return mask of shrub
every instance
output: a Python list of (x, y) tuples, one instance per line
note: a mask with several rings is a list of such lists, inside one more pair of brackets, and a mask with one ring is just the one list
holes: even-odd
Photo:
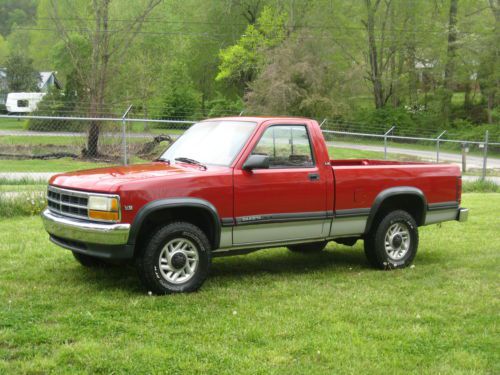
[(472, 181), (465, 181), (462, 188), (464, 193), (474, 192), (487, 193), (495, 193), (500, 192), (500, 186), (493, 181), (487, 179), (485, 180), (478, 180)]
[[(411, 108), (409, 107), (392, 107), (388, 106), (380, 109), (362, 109), (356, 112), (354, 119), (356, 123), (362, 124), (369, 131), (380, 128), (379, 132), (384, 129), (388, 130), (391, 126), (396, 126), (396, 132), (398, 135), (409, 136), (428, 134), (433, 132), (438, 133), (442, 126), (439, 126), (439, 120), (433, 111), (426, 110), (422, 107)], [(359, 129), (359, 124), (352, 126)]]
[(31, 216), (40, 214), (47, 205), (44, 192), (28, 192), (16, 194), (15, 196), (10, 196), (0, 195), (0, 217), (7, 218), (18, 216)]
[(500, 126), (497, 124), (482, 124), (478, 125), (472, 124), (468, 121), (464, 120), (457, 120), (452, 123), (452, 126), (450, 132), (455, 138), (467, 140), (474, 140), (478, 141), (483, 140), (485, 135), (487, 129), (489, 133), (489, 138), (491, 142), (496, 142), (500, 141)]
[(221, 97), (215, 98), (217, 99), (212, 100), (207, 103), (207, 117), (214, 117), (235, 116), (243, 111), (243, 102), (239, 99), (232, 101), (228, 99)]
[(198, 108), (198, 102), (196, 93), (188, 87), (184, 86), (177, 86), (169, 89), (164, 96), (163, 105), (161, 115), (161, 119), (177, 119), (181, 120), (193, 118)]
[[(67, 101), (63, 92), (55, 88), (53, 88), (47, 93), (39, 103), (37, 110), (32, 114), (38, 116), (63, 116), (74, 108), (74, 102)], [(74, 132), (82, 132), (86, 130), (88, 125), (83, 122), (78, 121), (42, 119), (30, 119), (25, 126), (27, 130), (47, 132), (63, 131)]]
[[(161, 97), (160, 106), (161, 108), (158, 114), (161, 119), (186, 120), (196, 119), (196, 114), (199, 108), (199, 93), (194, 89), (185, 65), (181, 64), (175, 64), (170, 68), (169, 77), (165, 85), (165, 90)], [(157, 127), (164, 128), (170, 128), (171, 124), (161, 124)], [(186, 129), (189, 125), (180, 127)]]

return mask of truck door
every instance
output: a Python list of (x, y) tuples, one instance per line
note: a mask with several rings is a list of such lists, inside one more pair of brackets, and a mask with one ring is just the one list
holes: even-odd
[[(277, 124), (266, 127), (255, 145), (234, 172), (234, 213), (236, 225), (233, 229), (233, 245), (257, 244), (319, 238), (326, 237), (329, 230), (329, 224), (327, 220), (326, 193), (326, 176), (317, 164), (308, 126), (304, 124), (290, 125)], [(269, 156), (269, 169), (244, 170), (242, 166), (248, 157), (256, 154)]]

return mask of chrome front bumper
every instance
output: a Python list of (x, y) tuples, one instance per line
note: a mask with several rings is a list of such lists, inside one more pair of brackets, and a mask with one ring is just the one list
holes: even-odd
[(464, 222), (468, 220), (468, 216), (469, 210), (468, 208), (459, 208), (457, 216), (457, 221), (462, 222)]
[(45, 229), (50, 235), (67, 240), (76, 241), (89, 244), (110, 245), (122, 245), (127, 244), (130, 230), (130, 224), (112, 224), (94, 223), (82, 220), (66, 217), (53, 213), (46, 208), (41, 214)]

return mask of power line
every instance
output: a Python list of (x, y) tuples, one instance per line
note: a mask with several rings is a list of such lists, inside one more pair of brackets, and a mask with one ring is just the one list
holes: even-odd
[[(170, 37), (174, 36), (204, 39), (218, 41), (227, 41), (235, 36), (231, 34), (220, 34), (198, 33), (174, 32), (161, 32), (137, 31), (136, 34), (163, 37)], [(352, 36), (347, 35), (341, 36), (292, 34), (287, 39), (296, 39), (325, 40), (348, 41), (352, 41), (358, 37)], [(375, 37), (375, 41), (395, 42), (399, 42), (403, 43), (405, 40), (396, 36), (385, 36), (384, 38), (380, 37)], [(42, 31), (58, 33), (58, 29), (46, 28), (17, 28), (17, 30), (32, 31)], [(67, 32), (74, 32), (78, 33), (87, 32), (94, 32), (94, 30), (82, 28), (84, 29), (66, 29)], [(114, 30), (100, 31), (100, 33), (123, 33), (123, 30)], [(415, 43), (420, 44), (428, 41), (417, 41)], [(244, 34), (239, 36), (244, 38), (248, 36)], [(363, 41), (365, 36), (362, 37)]]
[[(144, 23), (166, 24), (197, 25), (226, 26), (238, 26), (245, 27), (250, 24), (245, 23), (227, 23), (204, 21), (198, 21), (180, 20), (176, 21), (172, 20), (167, 20), (163, 18), (149, 18), (144, 20)], [(357, 30), (366, 31), (366, 27), (344, 26), (339, 26), (319, 24), (299, 25), (293, 25), (293, 28), (305, 29), (338, 30)], [(425, 30), (417, 29), (413, 30), (397, 28), (391, 28), (391, 31), (406, 33), (440, 34), (447, 34), (448, 31), (445, 24), (442, 30)], [(88, 21), (95, 22), (95, 19), (69, 18), (56, 18), (61, 21)], [(462, 31), (461, 34), (490, 34), (494, 32), (492, 29), (491, 32), (477, 31)], [(133, 22), (133, 19), (108, 19), (109, 22)], [(36, 19), (53, 21), (53, 18), (47, 17), (39, 17)], [(262, 26), (274, 26), (276, 25), (259, 23)]]

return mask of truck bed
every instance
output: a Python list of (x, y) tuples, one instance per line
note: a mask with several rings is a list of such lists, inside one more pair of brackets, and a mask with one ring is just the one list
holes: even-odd
[(455, 201), (459, 199), (460, 181), (461, 172), (458, 166), (450, 164), (440, 164), (420, 162), (408, 162), (364, 159), (351, 159), (349, 160), (330, 160), (333, 173), (335, 190), (334, 199), (334, 206), (336, 210), (348, 209), (367, 208), (371, 207), (378, 194), (387, 189), (395, 187), (410, 187), (419, 189), (426, 195), (428, 204)]

